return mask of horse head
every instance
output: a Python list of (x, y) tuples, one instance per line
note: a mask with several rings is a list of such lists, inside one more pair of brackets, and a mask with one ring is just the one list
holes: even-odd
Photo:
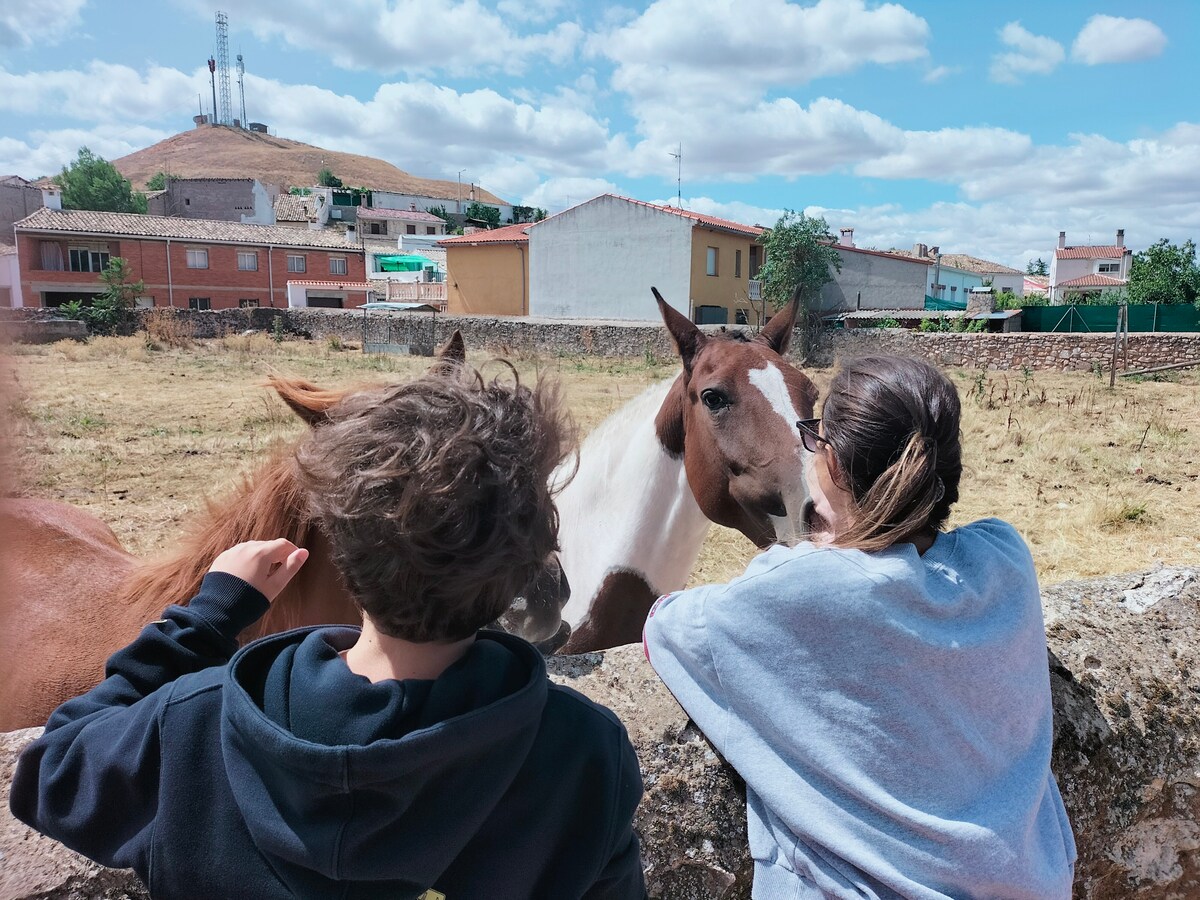
[(712, 521), (739, 530), (761, 548), (807, 535), (812, 506), (804, 475), (808, 460), (795, 422), (811, 417), (818, 392), (813, 382), (784, 359), (797, 316), (796, 300), (774, 316), (758, 335), (750, 339), (739, 333), (707, 334), (665, 302), (657, 290), (652, 288), (661, 314), (681, 357), (683, 369), (667, 396), (655, 420), (658, 439), (669, 454), (682, 457), (689, 485), (703, 513)]
[[(513, 603), (496, 624), (501, 630), (518, 635), (535, 644), (546, 653), (551, 653), (565, 642), (570, 633), (570, 626), (562, 620), (561, 613), (570, 596), (570, 587), (559, 563), (558, 553), (549, 556), (540, 574)], [(354, 390), (326, 390), (302, 379), (270, 375), (268, 381), (286, 405), (311, 427), (319, 427), (330, 420), (330, 413), (342, 399)], [(437, 351), (435, 360), (427, 372), (431, 375), (451, 376), (466, 363), (465, 343), (457, 329), (446, 344)]]

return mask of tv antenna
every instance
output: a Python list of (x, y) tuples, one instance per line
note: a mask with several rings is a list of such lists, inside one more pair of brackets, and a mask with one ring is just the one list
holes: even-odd
[(670, 152), (669, 155), (675, 159), (677, 163), (677, 205), (682, 210), (681, 191), (681, 170), (682, 146), (680, 142), (676, 152)]

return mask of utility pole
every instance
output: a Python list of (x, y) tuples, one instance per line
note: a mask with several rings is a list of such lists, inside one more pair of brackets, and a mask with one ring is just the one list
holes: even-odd
[(682, 210), (681, 191), (681, 169), (682, 147), (680, 143), (676, 152), (669, 153), (677, 162), (677, 205)]
[(461, 202), (461, 176), (465, 169), (460, 169), (458, 172), (458, 185), (456, 193), (456, 213), (461, 215), (462, 211)]
[(210, 56), (208, 60), (208, 66), (210, 73), (210, 79), (212, 86), (212, 94), (213, 98), (212, 115), (208, 124), (216, 124), (217, 114), (216, 83), (215, 77), (216, 67), (216, 61), (214, 57)]
[(237, 68), (241, 107), (241, 126), (244, 130), (248, 128), (245, 105), (244, 84), (244, 79), (245, 69), (242, 53), (237, 54)]

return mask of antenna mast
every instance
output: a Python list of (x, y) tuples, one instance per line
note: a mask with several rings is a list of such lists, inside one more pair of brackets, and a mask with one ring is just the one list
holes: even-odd
[(228, 16), (223, 12), (217, 11), (216, 16), (216, 57), (218, 74), (220, 103), (219, 112), (214, 111), (217, 124), (232, 125), (232, 110), (228, 50)]
[(248, 128), (245, 105), (244, 84), (244, 79), (245, 69), (242, 53), (237, 54), (237, 68), (241, 110), (241, 117), (240, 122), (243, 129)]
[(675, 151), (668, 154), (677, 161), (677, 205), (682, 210), (681, 191), (681, 169), (682, 147), (680, 142), (676, 153)]

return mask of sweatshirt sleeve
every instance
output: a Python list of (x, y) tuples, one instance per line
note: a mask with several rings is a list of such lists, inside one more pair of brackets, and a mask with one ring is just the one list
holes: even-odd
[(729, 697), (721, 682), (710, 643), (707, 625), (707, 607), (714, 593), (724, 590), (724, 586), (703, 586), (661, 597), (652, 608), (644, 630), (644, 646), (650, 664), (684, 709), (718, 751), (725, 754), (729, 719)]
[(262, 594), (235, 576), (210, 572), (188, 607), (168, 606), (161, 620), (147, 625), (134, 642), (108, 659), (104, 681), (87, 693), (64, 703), (52, 714), (43, 735), (21, 753), (13, 778), (9, 802), (14, 816), (52, 838), (102, 864), (145, 872), (157, 803), (159, 776), (160, 716), (174, 681), (182, 676), (227, 663), (237, 648), (236, 637), (240, 630), (258, 619), (270, 605)]

